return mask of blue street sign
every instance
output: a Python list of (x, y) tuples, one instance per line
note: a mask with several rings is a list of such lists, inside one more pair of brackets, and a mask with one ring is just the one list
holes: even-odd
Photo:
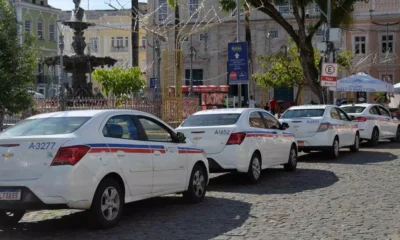
[(150, 78), (150, 89), (154, 89), (156, 86), (156, 84), (157, 78)]
[(248, 84), (249, 80), (249, 76), (248, 55), (248, 42), (234, 42), (232, 43), (228, 43), (228, 71), (229, 83), (230, 85), (241, 84)]

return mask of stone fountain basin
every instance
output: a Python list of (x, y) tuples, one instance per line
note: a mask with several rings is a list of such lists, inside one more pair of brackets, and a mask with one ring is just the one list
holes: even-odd
[[(78, 71), (88, 73), (93, 71), (94, 69), (99, 67), (104, 68), (104, 66), (111, 67), (118, 61), (110, 57), (98, 57), (91, 55), (76, 55), (68, 56), (64, 55), (63, 58), (64, 71), (69, 73), (73, 73)], [(56, 56), (45, 59), (44, 63), (49, 66), (53, 66), (60, 65), (60, 56)]]

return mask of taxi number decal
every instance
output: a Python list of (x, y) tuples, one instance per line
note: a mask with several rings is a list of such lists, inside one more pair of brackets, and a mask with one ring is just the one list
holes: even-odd
[(310, 124), (315, 124), (319, 123), (319, 120), (308, 120), (307, 123)]
[(177, 152), (177, 148), (175, 147), (168, 147), (167, 146), (166, 151), (172, 153), (176, 153)]
[(56, 143), (54, 142), (39, 142), (35, 143), (31, 143), (28, 149), (43, 150), (49, 149), (53, 149)]
[(230, 134), (230, 130), (216, 130), (215, 133), (215, 135), (229, 135)]

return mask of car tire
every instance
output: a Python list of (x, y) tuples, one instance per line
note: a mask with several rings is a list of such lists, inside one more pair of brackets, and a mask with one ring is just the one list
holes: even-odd
[(186, 202), (194, 204), (201, 202), (204, 200), (206, 192), (207, 180), (207, 174), (206, 169), (202, 166), (198, 164), (196, 164), (193, 168), (189, 182), (187, 191), (183, 192), (183, 196)]
[(331, 159), (338, 159), (339, 157), (340, 148), (339, 145), (339, 141), (338, 137), (335, 137), (332, 145), (330, 151), (329, 149), (329, 154)]
[(259, 154), (258, 153), (254, 153), (252, 156), (247, 174), (248, 179), (250, 183), (254, 184), (256, 183), (260, 180), (262, 168), (261, 162), (261, 158)]
[(118, 182), (111, 178), (106, 178), (101, 182), (96, 191), (92, 204), (90, 211), (91, 227), (98, 229), (108, 229), (114, 227), (119, 221), (122, 215), (124, 207), (124, 195), (120, 185)]
[(360, 138), (358, 133), (356, 133), (354, 144), (350, 147), (350, 151), (353, 152), (359, 152), (360, 144)]
[(288, 163), (286, 164), (284, 164), (284, 170), (288, 172), (292, 172), (296, 170), (297, 166), (297, 161), (298, 153), (295, 146), (292, 145), (289, 156)]
[(368, 141), (368, 145), (372, 147), (377, 146), (379, 142), (379, 130), (375, 127), (373, 130), (373, 131), (371, 135), (371, 139), (369, 140)]
[(6, 226), (16, 225), (23, 217), (26, 212), (25, 210), (8, 211), (4, 210), (0, 210), (0, 225), (8, 225)]
[(400, 126), (398, 126), (396, 133), (396, 137), (395, 138), (391, 138), (390, 141), (393, 142), (400, 142)]

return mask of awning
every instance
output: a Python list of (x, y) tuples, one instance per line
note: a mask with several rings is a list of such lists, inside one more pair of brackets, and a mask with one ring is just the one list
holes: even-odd
[(365, 73), (358, 73), (351, 76), (342, 79), (337, 81), (337, 84), (336, 91), (357, 92), (385, 92), (392, 93), (394, 92), (394, 88), (392, 84), (382, 81), (371, 76)]

